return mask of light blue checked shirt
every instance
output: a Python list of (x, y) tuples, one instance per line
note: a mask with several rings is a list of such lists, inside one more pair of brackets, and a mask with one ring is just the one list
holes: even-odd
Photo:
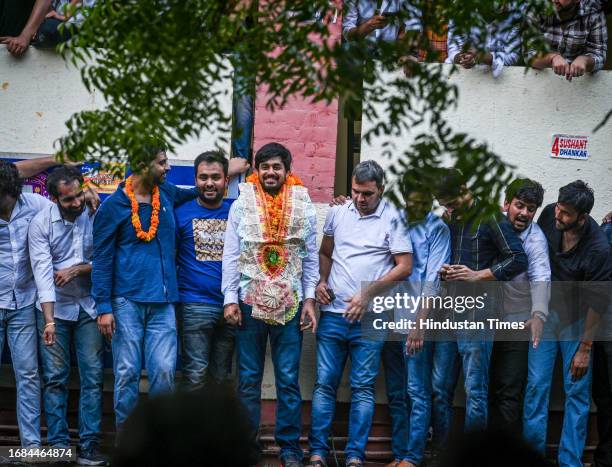
[(31, 193), (22, 193), (14, 206), (9, 222), (0, 219), (0, 309), (16, 310), (34, 304), (36, 299), (36, 288), (33, 278), (29, 255), (27, 236), (30, 223), (37, 213), (53, 204), (49, 200), (40, 195)]
[(476, 27), (472, 27), (468, 36), (458, 34), (453, 21), (449, 21), (448, 38), (448, 56), (445, 63), (453, 63), (455, 56), (460, 52), (464, 51), (464, 47), (468, 47), (472, 46), (478, 48), (482, 46), (492, 55), (492, 73), (494, 77), (500, 76), (504, 66), (510, 66), (517, 65), (520, 59), (521, 47), (520, 25), (521, 17), (520, 11), (512, 11), (504, 20), (488, 24), (485, 31)]
[(63, 219), (57, 205), (53, 203), (36, 215), (30, 224), (28, 238), (31, 265), (38, 292), (39, 303), (54, 302), (54, 317), (70, 321), (77, 321), (81, 307), (94, 319), (96, 318), (95, 304), (91, 294), (91, 279), (90, 275), (77, 277), (63, 287), (56, 287), (54, 280), (54, 273), (60, 270), (80, 264), (91, 264), (93, 252), (93, 220), (87, 208), (73, 223)]

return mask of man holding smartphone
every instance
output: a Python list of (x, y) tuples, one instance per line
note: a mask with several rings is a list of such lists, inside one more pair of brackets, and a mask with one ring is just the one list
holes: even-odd
[[(392, 42), (402, 38), (403, 34), (407, 31), (421, 31), (420, 12), (404, 0), (353, 0), (348, 2), (348, 10), (343, 22), (343, 29), (346, 39), (353, 41), (365, 40), (371, 42), (385, 41)], [(403, 20), (399, 19), (400, 15)]]
[[(501, 214), (476, 224), (468, 220), (473, 210), (478, 209), (478, 201), (467, 187), (465, 177), (458, 169), (449, 169), (440, 178), (437, 190), (437, 199), (447, 212), (451, 234), (451, 262), (442, 266), (440, 276), (442, 280), (455, 282), (507, 281), (526, 271), (528, 267), (528, 260), (521, 241), (510, 222)], [(452, 415), (452, 403), (460, 362), (463, 367), (467, 398), (466, 403), (465, 428), (466, 432), (486, 429), (488, 416), (488, 398), (489, 366), (492, 349), (492, 336), (486, 331), (452, 330), (447, 340), (436, 342), (432, 373), (434, 448), (444, 448), (449, 437)], [(493, 297), (488, 296), (485, 308), (474, 314), (474, 320), (492, 316)], [(453, 310), (449, 320), (454, 319), (458, 311)]]
[[(345, 450), (347, 459), (346, 466), (359, 467), (364, 463), (366, 445), (374, 411), (375, 381), (379, 370), (383, 340), (368, 337), (369, 326), (361, 322), (367, 310), (370, 299), (398, 281), (402, 281), (410, 275), (412, 266), (412, 244), (404, 216), (390, 203), (382, 198), (384, 190), (384, 176), (382, 168), (375, 161), (364, 161), (354, 168), (352, 180), (352, 202), (332, 207), (327, 216), (323, 232), (324, 236), (319, 253), (320, 279), (316, 290), (317, 300), (321, 305), (320, 325), (317, 335), (317, 373), (312, 404), (312, 426), (309, 440), (311, 456), (310, 465), (324, 466), (329, 449), (328, 442), (335, 409), (336, 394), (347, 358), (351, 357), (351, 404), (349, 420), (349, 435)], [(368, 287), (361, 286), (365, 282), (371, 282)]]

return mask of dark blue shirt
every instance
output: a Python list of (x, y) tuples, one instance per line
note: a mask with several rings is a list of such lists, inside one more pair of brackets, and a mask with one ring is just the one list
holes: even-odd
[(179, 297), (182, 303), (203, 303), (223, 307), (223, 295), (221, 291), (223, 245), (229, 210), (234, 200), (226, 199), (218, 209), (214, 210), (201, 206), (196, 199), (186, 203), (175, 209), (177, 241), (177, 258)]
[[(174, 208), (179, 205), (196, 197), (198, 192), (194, 189), (185, 190), (167, 182), (160, 185), (160, 203), (159, 224), (156, 236), (151, 242), (145, 242), (138, 239), (131, 221), (131, 207), (129, 199), (123, 191), (123, 182), (116, 191), (102, 203), (96, 215), (93, 232), (94, 243), (92, 281), (92, 292), (99, 315), (112, 312), (111, 297), (123, 297), (137, 302), (150, 303), (170, 303), (179, 301), (175, 260), (175, 227)], [(139, 203), (139, 214), (143, 231), (149, 231), (152, 209), (151, 204)]]
[(496, 279), (502, 281), (506, 281), (527, 270), (528, 266), (528, 260), (519, 237), (505, 216), (500, 215), (498, 219), (492, 218), (487, 222), (482, 222), (476, 226), (452, 220), (449, 226), (451, 233), (451, 264), (464, 265), (476, 271), (490, 268)]

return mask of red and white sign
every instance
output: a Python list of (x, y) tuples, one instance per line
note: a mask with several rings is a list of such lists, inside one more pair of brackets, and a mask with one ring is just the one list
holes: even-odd
[(587, 160), (589, 158), (588, 143), (588, 136), (569, 135), (561, 134), (555, 134), (552, 138), (551, 158)]

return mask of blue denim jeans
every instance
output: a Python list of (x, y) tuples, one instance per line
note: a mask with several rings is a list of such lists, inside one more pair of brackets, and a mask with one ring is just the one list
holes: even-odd
[(488, 410), (488, 388), (489, 366), (492, 349), (492, 341), (468, 339), (457, 331), (455, 340), (434, 342), (432, 379), (433, 405), (434, 446), (443, 447), (449, 439), (452, 420), (453, 404), (453, 398), (458, 376), (459, 365), (463, 366), (464, 384), (466, 395), (466, 411), (464, 428), (466, 432), (481, 430), (487, 428)]
[(233, 81), (233, 128), (232, 151), (232, 156), (245, 158), (251, 163), (252, 140), (254, 121), (254, 101), (255, 89), (240, 89), (247, 86), (246, 80), (241, 76), (235, 73)]
[(425, 341), (421, 351), (413, 355), (404, 354), (406, 359), (408, 403), (410, 408), (409, 429), (409, 439), (407, 453), (403, 459), (417, 465), (421, 464), (428, 436), (432, 409), (432, 373), (434, 341)]
[(453, 341), (435, 341), (433, 345), (432, 392), (433, 396), (432, 415), (433, 441), (434, 448), (439, 449), (444, 449), (448, 444), (452, 422), (454, 392), (457, 382), (460, 368), (458, 356), (457, 344)]
[(77, 31), (77, 27), (72, 23), (61, 21), (55, 18), (46, 18), (41, 24), (37, 32), (37, 38), (36, 45), (40, 47), (54, 47), (61, 43), (69, 40)]
[(311, 455), (318, 455), (324, 458), (328, 455), (328, 440), (335, 411), (336, 395), (345, 364), (349, 355), (351, 359), (351, 372), (350, 376), (351, 392), (351, 403), (349, 421), (348, 439), (345, 449), (347, 458), (357, 458), (363, 460), (374, 413), (375, 403), (375, 382), (380, 365), (383, 340), (366, 339), (362, 335), (361, 322), (350, 323), (340, 314), (322, 311), (317, 332), (317, 374), (312, 403), (312, 425), (309, 439)]
[(177, 333), (174, 306), (168, 303), (147, 303), (135, 302), (123, 297), (112, 298), (112, 305), (116, 328), (112, 341), (113, 365), (115, 377), (114, 396), (114, 403), (117, 431), (119, 432), (127, 418), (138, 403), (140, 379), (144, 353), (144, 365), (147, 371), (149, 386), (149, 395), (153, 396), (159, 394), (173, 391), (177, 354)]
[(391, 420), (392, 439), (391, 444), (394, 459), (402, 460), (407, 458), (407, 451), (409, 439), (409, 406), (407, 401), (406, 378), (407, 376), (404, 355), (405, 341), (389, 340), (384, 343), (382, 351), (382, 362), (384, 369), (386, 392), (388, 403), (388, 409)]
[(283, 325), (272, 325), (251, 316), (252, 307), (241, 302), (242, 322), (236, 333), (238, 373), (238, 393), (248, 413), (252, 429), (252, 436), (256, 437), (259, 426), (261, 413), (261, 388), (264, 370), (267, 342), (269, 338), (275, 378), (277, 400), (276, 411), (275, 438), (280, 448), (280, 458), (293, 456), (302, 459), (303, 455), (299, 441), (301, 430), (301, 405), (302, 401), (299, 383), (299, 368), (302, 344), (302, 334), (299, 323), (301, 308), (292, 320)]
[(102, 407), (104, 339), (97, 327), (97, 323), (81, 308), (77, 321), (68, 321), (55, 318), (56, 341), (51, 347), (44, 344), (42, 338), (45, 322), (43, 312), (38, 313), (39, 346), (42, 365), (44, 406), (48, 432), (48, 445), (53, 446), (69, 446), (70, 438), (68, 429), (67, 412), (69, 389), (71, 344), (74, 343), (80, 379), (79, 420), (79, 446), (83, 449), (87, 450), (98, 444), (101, 427)]
[[(543, 329), (542, 339), (537, 349), (529, 348), (528, 375), (523, 416), (523, 434), (526, 440), (543, 455), (545, 451), (549, 405), (549, 401), (553, 372), (558, 351), (561, 353), (565, 396), (564, 417), (557, 463), (561, 466), (580, 466), (586, 439), (588, 418), (591, 399), (592, 359), (591, 357), (588, 373), (578, 380), (573, 381), (570, 373), (571, 363), (580, 343), (578, 340), (564, 340), (579, 334), (569, 326), (562, 326), (556, 313), (551, 311)], [(580, 329), (584, 323), (575, 323)]]
[(40, 427), (40, 383), (38, 362), (36, 318), (34, 304), (16, 310), (0, 309), (0, 357), (7, 337), (11, 354), (17, 389), (17, 417), (22, 447), (37, 447), (41, 446)]
[(194, 390), (204, 387), (209, 379), (219, 383), (226, 381), (230, 378), (231, 373), (235, 334), (235, 327), (226, 323), (223, 314), (223, 307), (199, 303), (186, 303), (181, 306), (179, 323), (182, 347), (182, 369), (185, 389)]

